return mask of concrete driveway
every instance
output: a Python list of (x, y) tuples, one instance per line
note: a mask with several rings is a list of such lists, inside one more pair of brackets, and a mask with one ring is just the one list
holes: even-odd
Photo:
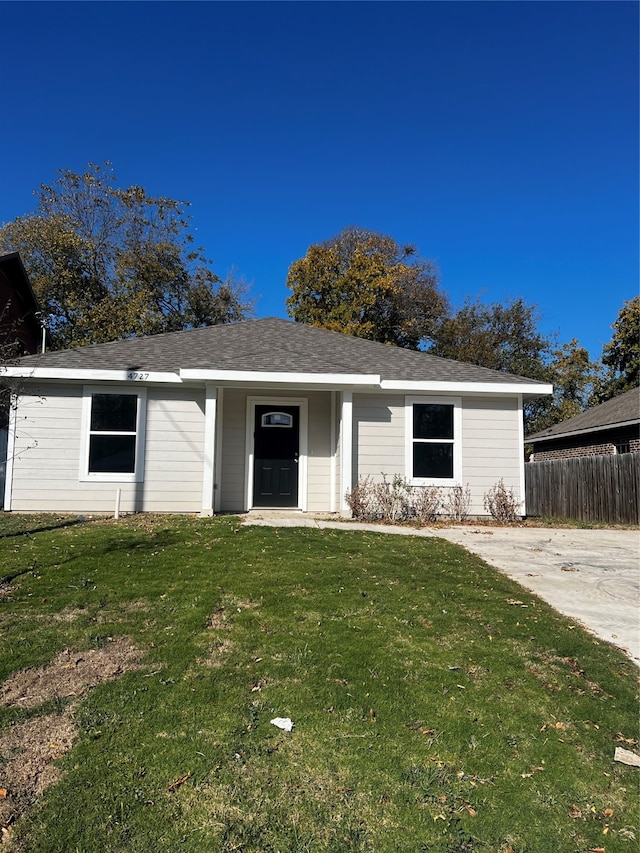
[(365, 530), (399, 535), (438, 536), (468, 549), (546, 601), (563, 614), (580, 622), (597, 636), (621, 648), (640, 667), (640, 532), (631, 530), (565, 529), (471, 526), (418, 530), (404, 527), (375, 525), (316, 518), (300, 513), (264, 512), (254, 511), (243, 518), (246, 524), (277, 526), (301, 526), (353, 530)]
[(629, 530), (519, 528), (491, 528), (479, 526), (451, 528), (436, 531), (438, 535), (475, 553), (542, 598), (562, 613), (580, 622), (597, 636), (623, 649), (636, 664), (640, 667), (640, 532)]

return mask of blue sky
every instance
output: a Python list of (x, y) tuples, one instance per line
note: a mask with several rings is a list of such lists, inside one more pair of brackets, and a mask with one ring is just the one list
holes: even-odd
[(82, 171), (88, 162), (111, 161), (121, 185), (140, 184), (151, 193), (190, 201), (195, 235), (220, 276), (233, 267), (253, 284), (257, 316), (285, 316), (287, 268), (312, 244), (331, 237), (348, 225), (359, 225), (416, 245), (423, 256), (438, 261), (444, 288), (455, 307), (468, 296), (496, 302), (518, 297), (540, 306), (543, 332), (557, 332), (561, 342), (575, 337), (597, 357), (623, 302), (638, 294), (638, 4), (634, 2), (263, 2), (170, 2), (0, 2), (2, 122), (0, 137), (0, 223), (35, 209), (34, 189), (55, 180), (59, 168)]

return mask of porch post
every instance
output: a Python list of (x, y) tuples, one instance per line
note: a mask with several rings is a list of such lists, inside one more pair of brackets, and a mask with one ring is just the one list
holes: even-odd
[(214, 512), (219, 513), (221, 509), (221, 504), (222, 492), (221, 488), (222, 474), (222, 455), (223, 421), (224, 388), (220, 386), (217, 390), (217, 397), (215, 427), (215, 447), (214, 470)]
[(214, 483), (216, 447), (216, 419), (217, 387), (207, 384), (205, 388), (205, 420), (203, 466), (203, 484), (201, 517), (213, 516), (214, 496)]
[(336, 400), (337, 392), (333, 389), (330, 393), (330, 416), (331, 420), (330, 429), (330, 450), (331, 454), (330, 463), (330, 513), (336, 512), (336, 493), (337, 471), (337, 452), (336, 429)]
[(520, 503), (519, 512), (522, 517), (526, 517), (526, 490), (525, 469), (524, 440), (524, 418), (523, 395), (519, 393), (518, 398), (518, 441), (520, 449), (519, 476), (519, 481)]
[(10, 511), (12, 507), (12, 493), (16, 432), (17, 410), (18, 399), (16, 394), (11, 394), (9, 413), (9, 419), (6, 450), (6, 460), (0, 460), (0, 464), (4, 461), (5, 465), (4, 478), (4, 493), (2, 507), (5, 511)]
[(353, 430), (353, 414), (352, 391), (342, 391), (341, 410), (340, 432), (341, 446), (341, 469), (340, 484), (341, 490), (340, 503), (340, 507), (343, 512), (347, 512), (349, 508), (345, 496), (347, 491), (351, 490), (352, 486), (352, 452)]

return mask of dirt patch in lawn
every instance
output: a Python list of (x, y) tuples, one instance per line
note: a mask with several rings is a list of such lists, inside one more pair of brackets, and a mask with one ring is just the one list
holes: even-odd
[(0, 823), (2, 830), (0, 845), (11, 841), (11, 824), (31, 806), (47, 787), (59, 780), (61, 773), (52, 762), (64, 755), (73, 745), (77, 732), (72, 720), (74, 709), (80, 697), (102, 682), (115, 679), (126, 672), (139, 668), (140, 652), (127, 637), (112, 639), (100, 648), (80, 652), (67, 649), (60, 653), (48, 666), (22, 671), (11, 676), (0, 688), (0, 703), (7, 707), (31, 709), (53, 700), (69, 702), (61, 713), (47, 714), (13, 726), (0, 737)]

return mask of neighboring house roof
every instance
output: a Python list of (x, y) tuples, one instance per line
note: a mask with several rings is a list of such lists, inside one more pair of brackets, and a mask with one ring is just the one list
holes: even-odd
[(544, 442), (552, 439), (563, 438), (635, 424), (640, 424), (640, 387), (637, 387), (590, 409), (574, 417), (525, 438), (527, 442)]
[(41, 340), (42, 328), (39, 318), (40, 309), (18, 251), (0, 255), (0, 341), (7, 343), (19, 342), (23, 346), (22, 352), (37, 352)]
[(51, 378), (59, 371), (130, 371), (171, 374), (184, 379), (218, 380), (226, 377), (240, 379), (243, 374), (268, 374), (282, 381), (286, 375), (303, 374), (310, 377), (330, 375), (347, 382), (349, 377), (366, 377), (372, 383), (418, 383), (422, 382), (479, 383), (500, 386), (508, 385), (510, 391), (541, 394), (551, 393), (551, 386), (522, 377), (354, 337), (276, 318), (267, 318), (220, 325), (53, 352), (21, 359), (19, 370), (34, 367), (33, 377)]

